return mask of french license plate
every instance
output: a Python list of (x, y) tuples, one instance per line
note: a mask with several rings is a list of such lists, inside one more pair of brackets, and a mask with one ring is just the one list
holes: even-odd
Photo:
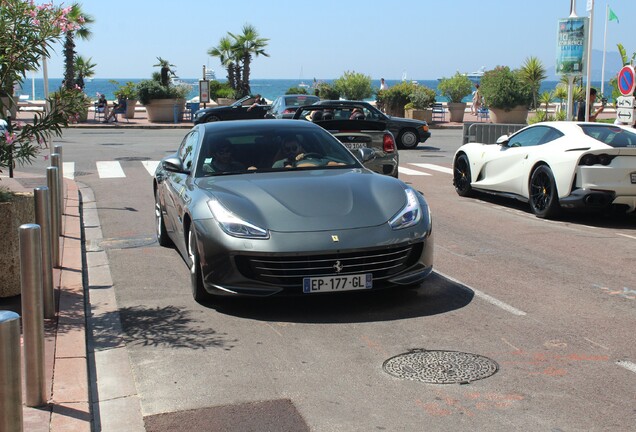
[(360, 274), (356, 275), (349, 275), (322, 277), (303, 278), (303, 293), (309, 293), (339, 291), (359, 290), (372, 288), (372, 274)]
[(634, 172), (630, 174), (631, 178), (631, 183), (636, 184), (636, 172)]
[(342, 143), (350, 150), (356, 150), (360, 148), (365, 148), (368, 146), (364, 143)]

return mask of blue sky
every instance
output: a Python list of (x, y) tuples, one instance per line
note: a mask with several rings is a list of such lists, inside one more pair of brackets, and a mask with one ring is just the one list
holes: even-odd
[[(91, 40), (77, 42), (77, 52), (96, 63), (96, 78), (150, 78), (159, 55), (177, 66), (177, 74), (183, 78), (199, 78), (204, 64), (215, 70), (218, 78), (225, 78), (225, 73), (216, 58), (211, 58), (206, 54), (228, 31), (239, 34), (244, 23), (254, 24), (262, 37), (269, 38), (268, 57), (254, 58), (251, 78), (326, 79), (337, 78), (345, 71), (356, 71), (375, 78), (401, 79), (405, 71), (409, 79), (434, 79), (452, 74), (503, 65), (518, 68), (528, 56), (538, 57), (546, 68), (553, 68), (556, 56), (557, 21), (570, 15), (570, 0), (397, 0), (380, 3), (356, 0), (289, 1), (285, 0), (254, 1), (138, 0), (79, 0), (85, 11), (94, 17)], [(636, 0), (613, 0), (608, 3), (620, 20), (608, 23), (607, 52), (616, 52), (616, 43), (622, 43), (630, 54), (636, 51), (635, 25)], [(606, 0), (595, 0), (593, 48), (602, 51)], [(58, 44), (49, 63), (49, 77), (63, 76), (62, 48)], [(587, 0), (577, 0), (576, 15), (586, 16)], [(592, 59), (593, 67), (599, 69), (603, 58), (599, 54)]]

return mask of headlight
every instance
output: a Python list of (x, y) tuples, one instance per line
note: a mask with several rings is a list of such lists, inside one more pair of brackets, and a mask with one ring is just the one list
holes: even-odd
[(389, 222), (390, 226), (395, 230), (406, 228), (417, 224), (421, 220), (422, 214), (422, 210), (416, 195), (412, 189), (406, 189), (405, 192), (407, 199), (407, 203)]
[(228, 210), (216, 200), (208, 200), (208, 205), (214, 217), (223, 231), (230, 235), (235, 237), (257, 239), (269, 239), (269, 231), (256, 226), (240, 218)]

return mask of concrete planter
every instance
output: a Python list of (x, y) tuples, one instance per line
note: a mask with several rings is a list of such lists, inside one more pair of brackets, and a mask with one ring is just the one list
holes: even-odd
[(20, 269), (19, 228), (22, 224), (35, 222), (34, 201), (32, 193), (15, 194), (13, 201), (0, 203), (0, 270), (0, 297), (9, 297), (21, 294)]
[(228, 106), (237, 101), (235, 100), (237, 99), (227, 98), (217, 98), (216, 102), (218, 106)]
[(134, 99), (130, 100), (127, 100), (126, 105), (126, 115), (125, 113), (126, 118), (130, 119), (134, 118), (135, 114), (135, 108), (137, 104), (138, 101)]
[(502, 109), (492, 108), (492, 106), (489, 110), (489, 114), (490, 118), (493, 123), (516, 124), (523, 124), (527, 123), (528, 111), (527, 107), (520, 105), (508, 111)]
[(462, 123), (464, 117), (465, 111), (467, 104), (462, 102), (463, 103), (449, 103), (447, 104), (450, 115), (450, 122)]
[(156, 99), (152, 100), (147, 104), (145, 106), (147, 113), (149, 122), (175, 122), (175, 105), (177, 110), (177, 121), (179, 122), (183, 120), (183, 113), (185, 109), (185, 99)]
[(432, 122), (432, 109), (410, 109), (405, 111), (405, 118), (420, 120), (425, 121), (428, 123)]

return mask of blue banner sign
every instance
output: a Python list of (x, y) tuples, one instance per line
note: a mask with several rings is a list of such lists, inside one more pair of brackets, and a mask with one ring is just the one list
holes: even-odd
[(558, 26), (557, 53), (556, 72), (562, 75), (569, 75), (582, 76), (586, 60), (586, 53), (588, 25), (588, 18), (582, 17), (577, 18), (559, 19)]

